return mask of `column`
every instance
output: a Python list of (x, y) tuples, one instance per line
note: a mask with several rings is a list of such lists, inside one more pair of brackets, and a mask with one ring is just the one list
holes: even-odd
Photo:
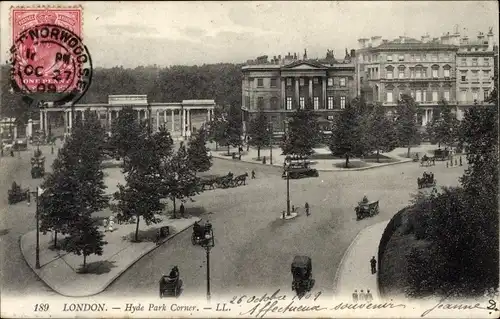
[(43, 114), (43, 110), (40, 110), (39, 123), (39, 130), (43, 130), (44, 132), (44, 127), (43, 122), (44, 118)]
[(294, 77), (295, 85), (295, 95), (296, 103), (298, 107), (299, 109), (300, 107), (300, 102), (299, 95), (300, 97), (299, 90), (299, 82), (300, 78), (296, 77), (295, 79)]
[(157, 110), (156, 113), (156, 130), (154, 131), (159, 131), (160, 123), (160, 119), (159, 110)]
[(44, 110), (44, 130), (46, 137), (48, 134), (48, 111), (46, 110)]
[(311, 99), (311, 103), (314, 103), (313, 94), (313, 79), (311, 76), (309, 79), (309, 98)]
[(163, 124), (165, 127), (166, 129), (167, 121), (167, 110), (163, 110), (164, 124)]
[(190, 136), (191, 130), (191, 118), (190, 111), (188, 108), (187, 113), (187, 123), (188, 133)]
[(83, 122), (85, 119), (85, 111), (81, 111), (81, 116)]
[(109, 127), (108, 125), (108, 129), (110, 130), (111, 129), (112, 121), (112, 110), (111, 112), (108, 108), (106, 115)]
[(326, 86), (328, 78), (326, 77), (322, 77), (322, 105), (323, 109), (326, 109), (327, 107), (326, 87)]
[(186, 110), (184, 109), (182, 109), (182, 111), (180, 115), (181, 129), (181, 136), (184, 137), (185, 135), (185, 124)]
[(429, 111), (427, 108), (425, 111), (425, 116), (426, 126), (429, 122)]
[(142, 111), (138, 110), (137, 111), (137, 116), (139, 125), (141, 122), (140, 112)]
[(68, 113), (65, 109), (64, 111), (64, 132), (67, 133), (68, 127)]
[(73, 113), (71, 109), (69, 112), (69, 126), (70, 130), (72, 129), (73, 119)]
[(286, 80), (285, 78), (281, 78), (281, 91), (282, 105), (282, 109), (286, 109)]
[(17, 139), (17, 133), (18, 135), (17, 126), (15, 123), (14, 125), (13, 132), (13, 136), (14, 140)]
[(173, 136), (175, 129), (175, 111), (173, 108), (171, 111), (171, 132)]
[(425, 126), (426, 125), (427, 111), (428, 110), (424, 110), (424, 115), (422, 117), (422, 126)]
[(207, 122), (210, 122), (210, 109), (207, 109)]

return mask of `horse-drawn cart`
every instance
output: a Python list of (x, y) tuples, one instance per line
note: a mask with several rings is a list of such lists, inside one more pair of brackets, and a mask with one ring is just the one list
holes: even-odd
[(307, 256), (295, 256), (291, 266), (291, 270), (293, 278), (292, 287), (292, 291), (295, 291), (299, 297), (310, 291), (314, 285), (315, 281), (312, 277), (312, 265), (311, 258)]
[(359, 220), (363, 219), (367, 217), (371, 217), (379, 213), (379, 201), (368, 201), (365, 197), (362, 201), (358, 203), (358, 205), (355, 209), (357, 220)]
[(31, 174), (32, 178), (40, 178), (44, 176), (45, 172), (45, 157), (40, 155), (31, 158), (31, 166), (32, 166), (31, 170)]
[(29, 190), (28, 188), (24, 189), (20, 188), (22, 187), (13, 181), (11, 189), (8, 190), (8, 204), (14, 204), (19, 202), (28, 200), (29, 196)]
[(169, 297), (177, 297), (180, 295), (182, 286), (182, 280), (179, 279), (179, 272), (177, 267), (174, 267), (169, 275), (163, 275), (159, 282), (159, 294), (160, 298)]
[(434, 179), (434, 175), (431, 171), (431, 173), (428, 173), (424, 172), (422, 178), (417, 178), (417, 183), (418, 189), (433, 187), (436, 185), (436, 180)]

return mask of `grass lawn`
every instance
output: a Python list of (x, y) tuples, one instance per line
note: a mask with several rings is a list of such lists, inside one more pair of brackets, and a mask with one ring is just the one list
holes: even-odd
[[(318, 154), (314, 153), (316, 154), (312, 154), (309, 158), (313, 160), (326, 160), (337, 159), (341, 159), (345, 160), (345, 157), (341, 156), (335, 156), (331, 154)], [(369, 154), (371, 155), (364, 156), (363, 160), (376, 160), (377, 157), (376, 154)], [(389, 159), (391, 158), (381, 154), (380, 153), (379, 158), (381, 162), (385, 159)], [(360, 158), (356, 158), (354, 159), (358, 159)]]

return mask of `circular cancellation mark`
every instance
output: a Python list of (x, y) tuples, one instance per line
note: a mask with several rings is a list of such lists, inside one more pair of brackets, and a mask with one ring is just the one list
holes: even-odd
[(27, 97), (30, 102), (53, 102), (54, 106), (61, 106), (69, 103), (73, 105), (77, 103), (90, 87), (93, 72), (91, 56), (87, 48), (83, 43), (80, 37), (62, 26), (50, 24), (42, 24), (28, 28), (20, 33), (10, 50), (11, 56), (11, 83), (13, 90)]

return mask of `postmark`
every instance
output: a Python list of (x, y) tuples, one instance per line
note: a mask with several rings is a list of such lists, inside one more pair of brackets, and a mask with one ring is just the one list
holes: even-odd
[(80, 7), (68, 8), (42, 8), (12, 8), (12, 29), (13, 43), (10, 51), (11, 55), (11, 83), (14, 91), (23, 95), (31, 100), (38, 101), (52, 102), (56, 105), (75, 103), (80, 99), (90, 86), (92, 75), (92, 61), (89, 51), (82, 41), (82, 12)]

